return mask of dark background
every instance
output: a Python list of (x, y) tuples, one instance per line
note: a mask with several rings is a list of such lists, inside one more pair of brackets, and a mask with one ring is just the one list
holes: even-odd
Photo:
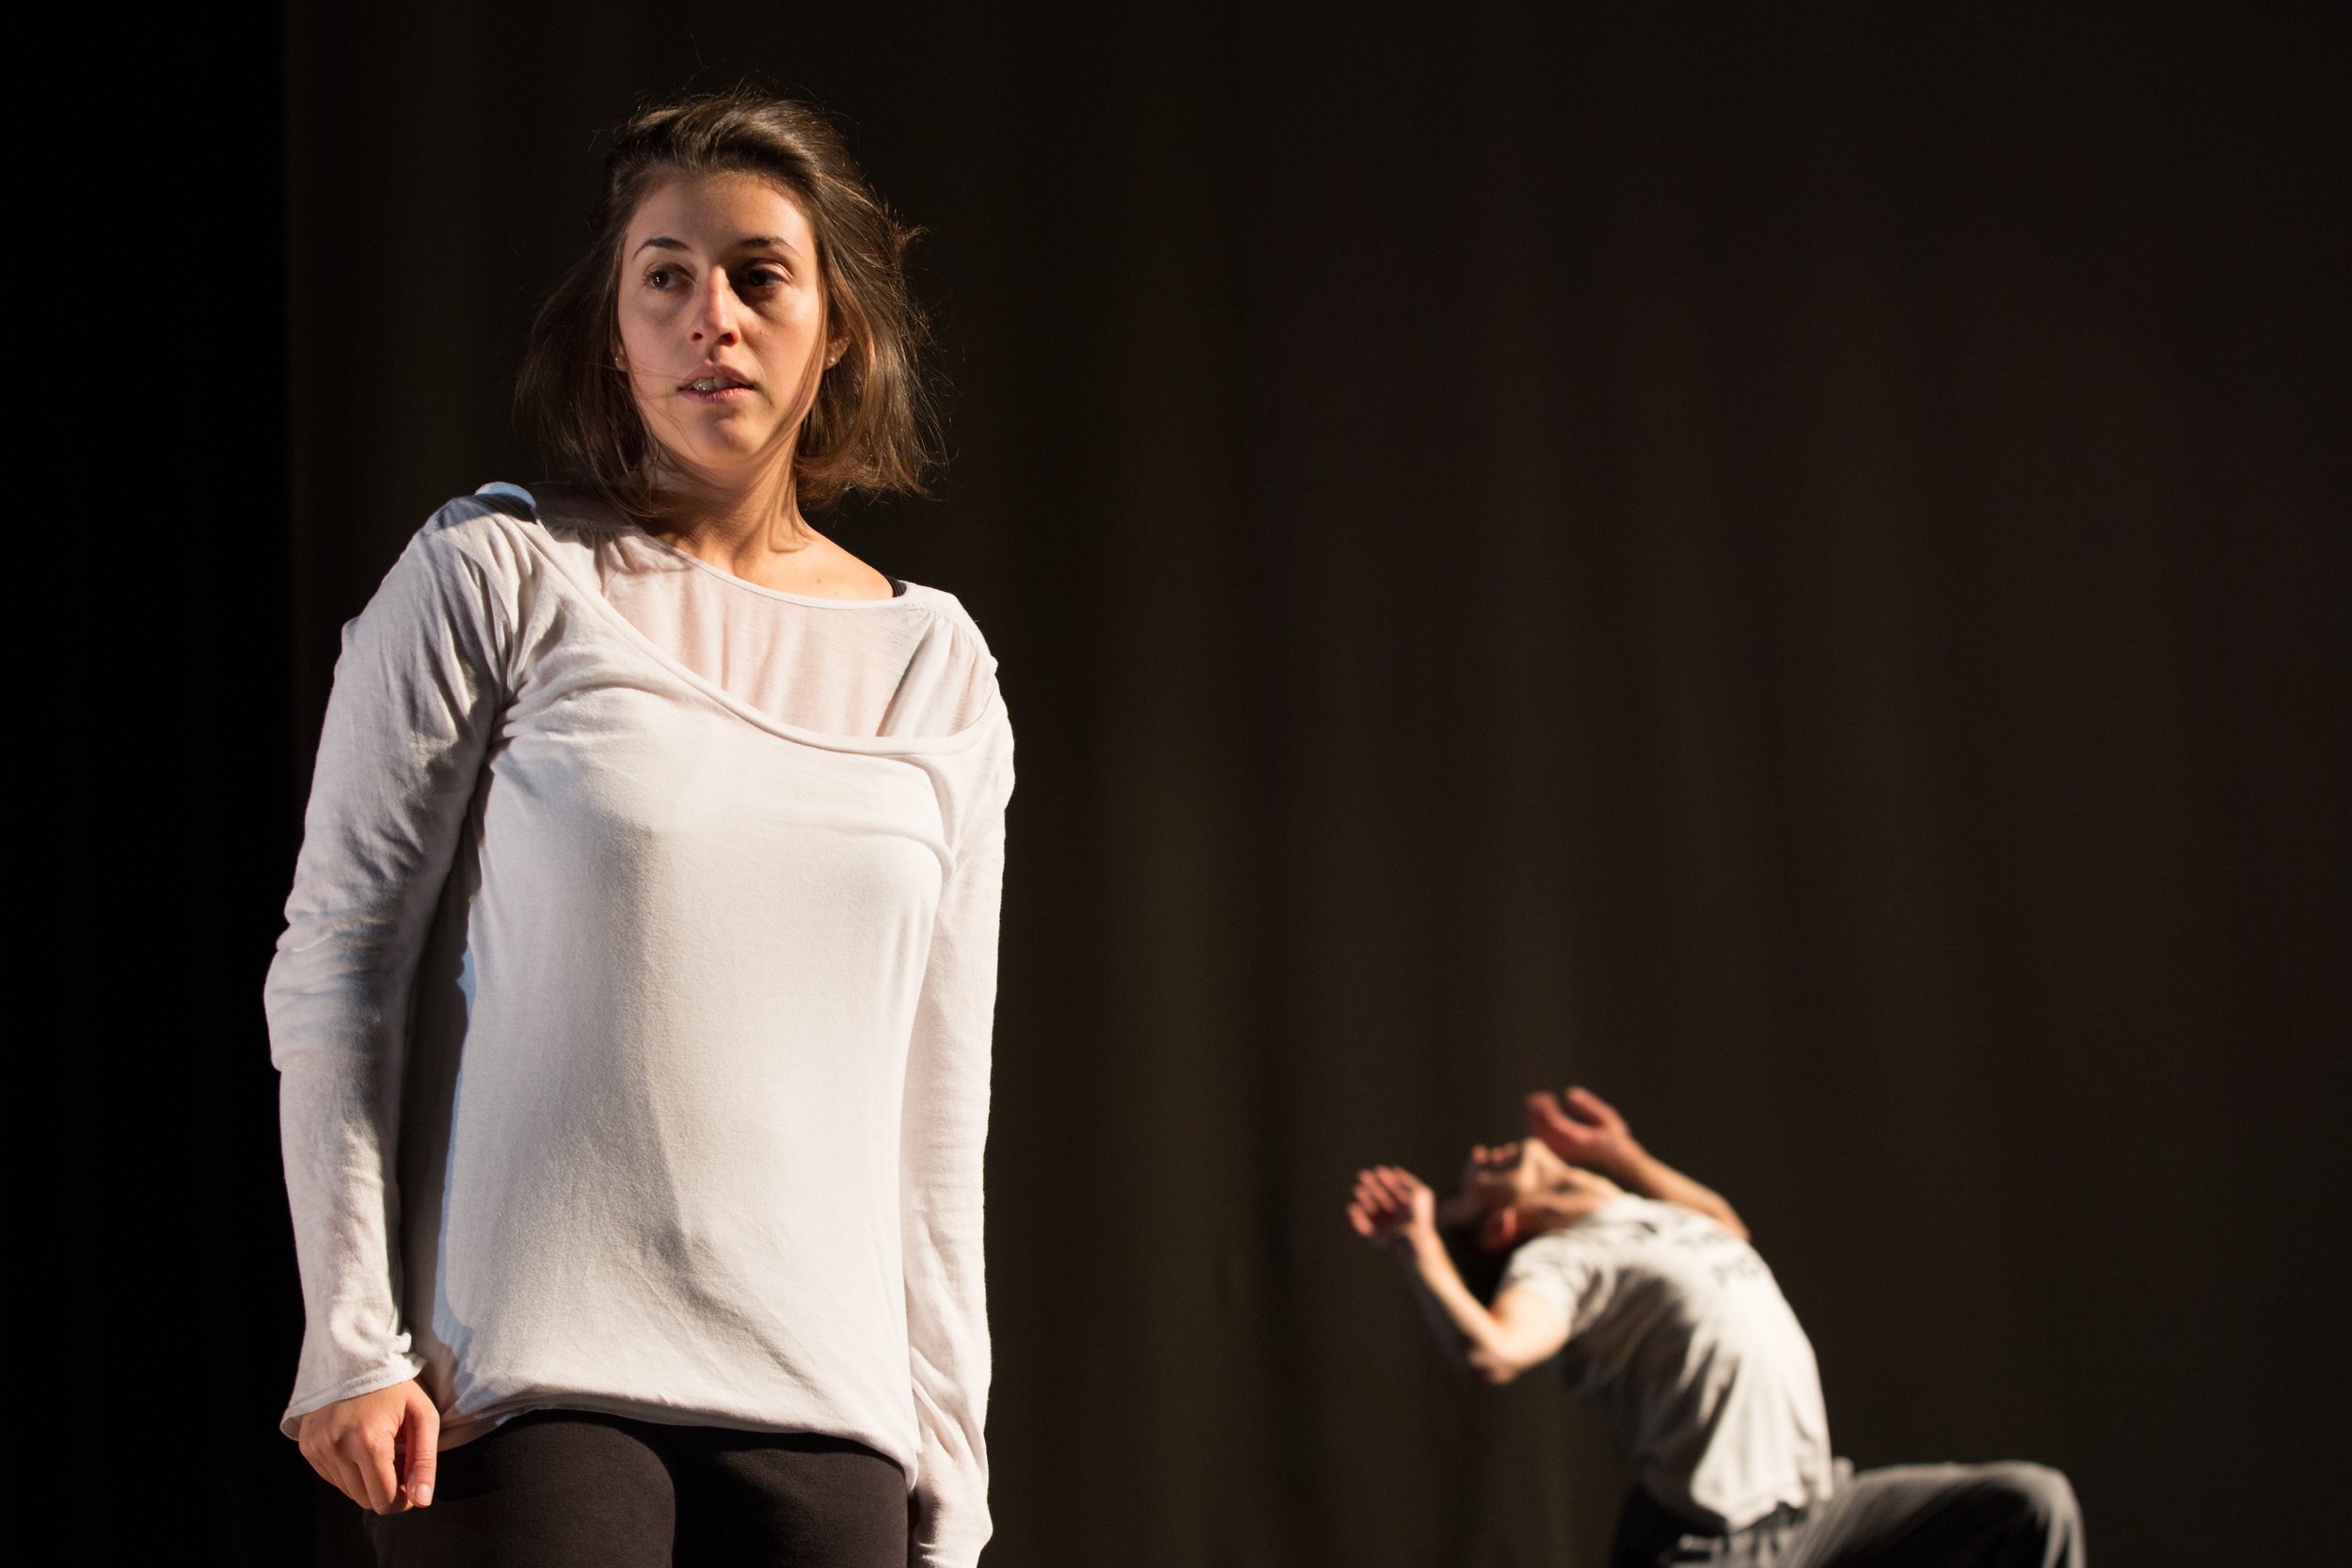
[[(644, 96), (755, 77), (829, 106), (922, 242), (919, 286), (939, 318), (954, 457), (934, 500), (844, 510), (827, 525), (880, 567), (959, 593), (992, 638), (1019, 735), (991, 1164), (995, 1564), (1597, 1564), (1623, 1480), (1599, 1427), (1539, 1376), (1500, 1393), (1447, 1382), (1388, 1265), (1343, 1233), (1348, 1173), (1379, 1158), (1444, 1177), (1469, 1139), (1510, 1134), (1525, 1089), (1577, 1078), (1615, 1099), (1654, 1149), (1732, 1196), (1815, 1338), (1840, 1449), (1860, 1463), (2031, 1456), (2073, 1475), (2102, 1560), (2182, 1565), (2268, 1556), (2340, 1489), (2352, 564), (2344, 36), (2249, 11), (1716, 8), (470, 6), (426, 0), (90, 20), (116, 72), (31, 144), (70, 260), (34, 269), (78, 373), (134, 367), (163, 391), (142, 424), (70, 412), (56, 434), (66, 511), (20, 533), (19, 624), (50, 626), (38, 716), (72, 761), (24, 837), (49, 885), (37, 992), (76, 998), (26, 1054), (25, 1140), (50, 1139), (33, 1371), (63, 1373), (50, 1455), (75, 1561), (310, 1561), (344, 1518), (275, 1429), (300, 1329), (259, 997), (339, 626), (440, 499), (535, 467), (510, 432), (511, 374), (534, 298), (582, 241), (598, 132)], [(130, 149), (95, 182), (56, 161), (94, 114)], [(42, 536), (82, 558), (80, 588), (36, 564)]]

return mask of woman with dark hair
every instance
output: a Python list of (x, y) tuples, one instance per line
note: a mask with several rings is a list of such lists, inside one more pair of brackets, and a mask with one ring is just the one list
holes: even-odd
[(518, 388), (519, 413), (567, 473), (565, 484), (486, 486), (430, 520), (343, 636), (292, 899), (266, 991), (308, 1321), (287, 1430), (319, 1471), (363, 1506), (385, 1562), (972, 1564), (989, 1535), (983, 1422), (989, 1376), (980, 1192), (1010, 733), (985, 641), (951, 595), (886, 578), (810, 527), (803, 506), (919, 485), (926, 464), (921, 324), (900, 267), (908, 235), (868, 189), (828, 123), (802, 105), (737, 93), (644, 111), (618, 134), (587, 255), (540, 312)]

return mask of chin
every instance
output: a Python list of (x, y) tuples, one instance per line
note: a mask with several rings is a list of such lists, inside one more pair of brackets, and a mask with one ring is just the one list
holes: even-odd
[(694, 438), (681, 445), (680, 454), (694, 466), (717, 472), (732, 471), (755, 459), (771, 443), (753, 438), (750, 432), (739, 433), (723, 427), (717, 430), (707, 429), (693, 433)]

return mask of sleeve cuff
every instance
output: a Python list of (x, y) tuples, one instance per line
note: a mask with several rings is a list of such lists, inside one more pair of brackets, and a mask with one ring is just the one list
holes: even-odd
[(301, 1417), (335, 1402), (389, 1387), (417, 1377), (425, 1366), (421, 1358), (403, 1354), (394, 1362), (352, 1374), (322, 1390), (298, 1391), (280, 1418), (280, 1432), (289, 1438), (298, 1437)]

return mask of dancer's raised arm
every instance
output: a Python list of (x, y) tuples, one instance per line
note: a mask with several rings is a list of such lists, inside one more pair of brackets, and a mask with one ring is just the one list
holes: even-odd
[(1552, 1305), (1538, 1293), (1523, 1290), (1505, 1291), (1489, 1309), (1465, 1286), (1438, 1231), (1435, 1193), (1424, 1183), (1398, 1166), (1359, 1170), (1347, 1212), (1357, 1234), (1394, 1252), (1416, 1286), (1464, 1342), (1446, 1347), (1458, 1353), (1470, 1370), (1489, 1382), (1501, 1385), (1554, 1355), (1567, 1338), (1568, 1327)]
[[(1389, 1165), (1358, 1171), (1347, 1212), (1354, 1231), (1397, 1257), (1426, 1319), (1454, 1363), (1498, 1384), (1556, 1355), (1565, 1387), (1608, 1410), (1637, 1487), (1624, 1509), (1610, 1562), (1649, 1565), (1698, 1555), (1712, 1560), (1881, 1561), (1928, 1539), (1971, 1543), (1969, 1561), (2022, 1568), (2081, 1568), (2081, 1517), (2064, 1476), (2032, 1465), (1901, 1466), (1852, 1475), (1834, 1455), (1814, 1353), (1777, 1283), (1721, 1196), (1649, 1157), (1613, 1109), (1588, 1091), (1570, 1089), (1565, 1108), (1549, 1094), (1529, 1096), (1528, 1121), (1538, 1136), (1470, 1149), (1459, 1193), (1440, 1200), (1409, 1172)], [(1484, 1276), (1476, 1252), (1502, 1265), (1489, 1306), (1465, 1281)]]
[(1588, 1089), (1573, 1085), (1566, 1090), (1566, 1107), (1549, 1090), (1531, 1094), (1527, 1101), (1527, 1130), (1565, 1161), (1600, 1172), (1634, 1193), (1697, 1212), (1718, 1221), (1742, 1241), (1749, 1239), (1748, 1229), (1727, 1200), (1718, 1193), (1651, 1156), (1634, 1137), (1621, 1114)]

